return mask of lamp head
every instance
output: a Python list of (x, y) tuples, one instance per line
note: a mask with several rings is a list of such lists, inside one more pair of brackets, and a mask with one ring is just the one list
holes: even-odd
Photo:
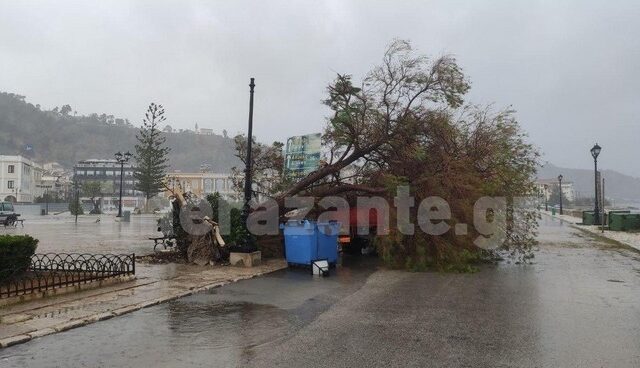
[(561, 181), (563, 180), (563, 176), (561, 173), (558, 177), (558, 181), (562, 182)]
[(599, 155), (601, 151), (601, 147), (596, 143), (591, 149), (590, 151), (593, 158), (596, 159)]
[(123, 154), (119, 151), (114, 155), (117, 161), (121, 161), (123, 157)]

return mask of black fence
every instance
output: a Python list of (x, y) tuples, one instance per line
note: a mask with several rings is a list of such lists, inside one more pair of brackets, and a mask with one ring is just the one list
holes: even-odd
[(40, 292), (57, 288), (82, 284), (115, 277), (135, 274), (135, 254), (73, 254), (36, 254), (32, 256), (29, 267), (0, 282), (0, 298), (5, 298)]

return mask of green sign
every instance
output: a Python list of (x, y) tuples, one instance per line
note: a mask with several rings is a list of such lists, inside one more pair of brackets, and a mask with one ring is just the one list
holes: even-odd
[(318, 168), (321, 154), (321, 133), (315, 133), (306, 135), (290, 137), (287, 141), (285, 151), (285, 174), (290, 178), (300, 178), (305, 176)]

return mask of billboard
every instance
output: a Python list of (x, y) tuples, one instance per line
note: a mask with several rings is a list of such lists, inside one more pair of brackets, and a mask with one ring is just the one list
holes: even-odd
[(297, 179), (305, 176), (318, 168), (321, 154), (321, 133), (314, 133), (300, 136), (294, 136), (287, 139), (285, 150), (285, 175), (290, 178)]

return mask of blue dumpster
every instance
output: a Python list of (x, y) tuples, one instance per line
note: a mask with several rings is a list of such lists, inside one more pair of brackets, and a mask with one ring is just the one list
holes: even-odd
[(336, 265), (338, 254), (338, 237), (340, 228), (340, 224), (336, 222), (331, 222), (327, 223), (317, 223), (318, 233), (318, 259), (326, 259), (332, 265)]
[(291, 264), (306, 265), (310, 265), (312, 261), (316, 259), (317, 253), (317, 234), (315, 224), (306, 220), (300, 221), (289, 221), (284, 224), (285, 250), (287, 262)]
[(281, 226), (284, 230), (286, 261), (290, 264), (310, 266), (314, 260), (326, 260), (332, 265), (336, 264), (338, 255), (337, 248), (337, 242), (340, 225), (336, 222), (324, 223), (319, 224), (308, 220), (302, 220), (298, 221), (289, 221)]

